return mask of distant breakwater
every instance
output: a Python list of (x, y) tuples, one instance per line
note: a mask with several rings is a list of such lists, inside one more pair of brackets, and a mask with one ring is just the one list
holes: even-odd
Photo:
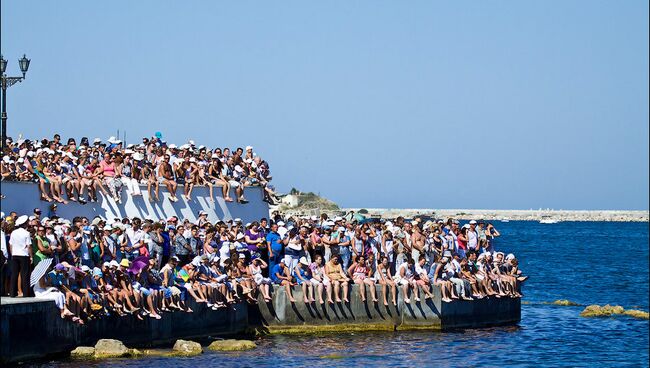
[(617, 222), (648, 222), (650, 218), (650, 212), (646, 210), (645, 211), (627, 210), (500, 210), (478, 209), (402, 209), (380, 208), (347, 208), (343, 211), (367, 212), (367, 215), (385, 218), (394, 218), (400, 216), (407, 218), (412, 218), (416, 216), (429, 216), (443, 219), (452, 218), (460, 220), (474, 220), (497, 221), (505, 220), (520, 221), (539, 221), (543, 219), (550, 219), (562, 222), (565, 221), (594, 221)]

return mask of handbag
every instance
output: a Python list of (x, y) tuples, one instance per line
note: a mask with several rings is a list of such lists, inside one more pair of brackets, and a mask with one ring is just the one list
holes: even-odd
[(150, 255), (149, 251), (146, 246), (143, 246), (139, 248), (138, 247), (140, 255), (143, 256), (149, 257)]

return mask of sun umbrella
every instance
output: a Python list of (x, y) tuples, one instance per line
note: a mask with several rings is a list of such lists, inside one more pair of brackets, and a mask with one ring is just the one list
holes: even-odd
[(132, 263), (128, 270), (128, 272), (135, 275), (137, 274), (144, 268), (149, 265), (149, 258), (145, 256), (141, 256), (141, 257), (136, 258)]
[(189, 279), (189, 275), (185, 269), (181, 269), (178, 273), (177, 275), (185, 282), (187, 282)]
[(46, 258), (44, 259), (38, 263), (32, 272), (30, 278), (30, 286), (33, 286), (37, 284), (40, 280), (47, 272), (52, 263), (53, 259), (51, 258)]
[(135, 258), (134, 262), (142, 262), (148, 264), (150, 258), (147, 256), (140, 256), (136, 258)]
[(355, 220), (360, 223), (366, 219), (367, 218), (363, 215), (358, 213), (355, 213), (353, 216), (353, 220)]

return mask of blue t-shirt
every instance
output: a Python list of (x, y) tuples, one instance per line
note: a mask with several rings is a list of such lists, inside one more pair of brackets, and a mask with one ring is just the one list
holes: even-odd
[(276, 274), (280, 274), (283, 275), (284, 273), (284, 269), (283, 269), (281, 264), (279, 263), (273, 266), (270, 273), (270, 277), (272, 281), (276, 282), (279, 280)]
[(54, 287), (57, 287), (68, 284), (66, 282), (66, 277), (64, 274), (55, 272), (56, 271), (52, 271), (47, 274), (47, 276)]
[(282, 251), (283, 246), (280, 242), (281, 238), (278, 233), (274, 232), (270, 232), (266, 237), (266, 241), (271, 243), (271, 250), (278, 253)]

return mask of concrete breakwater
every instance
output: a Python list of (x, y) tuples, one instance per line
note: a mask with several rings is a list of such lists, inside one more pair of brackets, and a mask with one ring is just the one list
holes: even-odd
[(426, 300), (422, 297), (420, 303), (412, 299), (410, 304), (405, 303), (400, 292), (395, 306), (389, 301), (389, 306), (384, 306), (381, 300), (381, 287), (376, 285), (379, 302), (371, 302), (369, 295), (365, 303), (358, 297), (358, 285), (354, 285), (350, 288), (349, 303), (341, 302), (332, 304), (304, 303), (301, 290), (294, 290), (293, 296), (296, 301), (292, 304), (283, 289), (275, 289), (272, 302), (268, 303), (259, 302), (256, 306), (249, 306), (249, 323), (261, 333), (307, 333), (331, 331), (410, 330), (416, 329), (447, 330), (463, 328), (475, 328), (518, 324), (521, 318), (521, 300), (510, 298), (486, 298), (478, 300), (464, 301), (459, 300), (448, 303), (441, 302), (441, 293), (438, 287), (433, 288), (434, 298)]
[[(100, 338), (120, 339), (125, 345), (139, 348), (173, 343), (176, 339), (197, 339), (209, 337), (221, 337), (251, 333), (253, 328), (259, 334), (278, 333), (309, 333), (325, 331), (360, 331), (425, 329), (440, 330), (471, 328), (517, 324), (521, 317), (521, 299), (501, 298), (487, 298), (479, 300), (442, 303), (439, 288), (433, 288), (434, 298), (406, 304), (400, 294), (396, 305), (384, 306), (382, 302), (361, 301), (358, 295), (358, 286), (352, 285), (349, 294), (350, 303), (338, 303), (332, 304), (304, 303), (301, 291), (294, 287), (295, 303), (290, 303), (283, 288), (274, 287), (272, 302), (266, 303), (261, 299), (257, 305), (241, 303), (225, 309), (215, 311), (190, 301), (193, 313), (174, 312), (165, 314), (161, 320), (146, 318), (143, 322), (132, 316), (109, 316), (80, 326), (59, 317), (59, 311), (53, 302), (31, 298), (22, 299), (2, 298), (0, 309), (0, 321), (2, 341), (0, 345), (0, 363), (13, 363), (41, 358), (55, 354), (66, 354), (80, 345), (93, 346)], [(381, 288), (377, 286), (377, 295), (381, 296)]]
[[(367, 214), (384, 218), (394, 218), (400, 216), (408, 218), (424, 215), (442, 219), (453, 218), (465, 221), (474, 220), (497, 221), (505, 219), (516, 221), (538, 221), (545, 218), (560, 221), (594, 221), (617, 222), (649, 222), (650, 211), (644, 210), (564, 210), (500, 210), (478, 209), (400, 209), (378, 208), (366, 208)], [(353, 211), (357, 212), (361, 210), (360, 208), (347, 208), (343, 211)]]
[(128, 346), (147, 347), (165, 344), (172, 344), (178, 339), (188, 339), (212, 336), (226, 336), (244, 333), (248, 327), (248, 309), (245, 303), (237, 304), (230, 308), (214, 311), (201, 304), (190, 302), (193, 313), (176, 312), (172, 313), (165, 313), (163, 318), (159, 320), (148, 318), (139, 321), (134, 315), (121, 317), (114, 315), (90, 322), (82, 326), (60, 318), (58, 309), (53, 301), (31, 298), (3, 298), (0, 308), (0, 320), (2, 343), (0, 347), (0, 363), (12, 363), (36, 359), (56, 354), (65, 354), (81, 345), (93, 346), (101, 338), (118, 339)]

